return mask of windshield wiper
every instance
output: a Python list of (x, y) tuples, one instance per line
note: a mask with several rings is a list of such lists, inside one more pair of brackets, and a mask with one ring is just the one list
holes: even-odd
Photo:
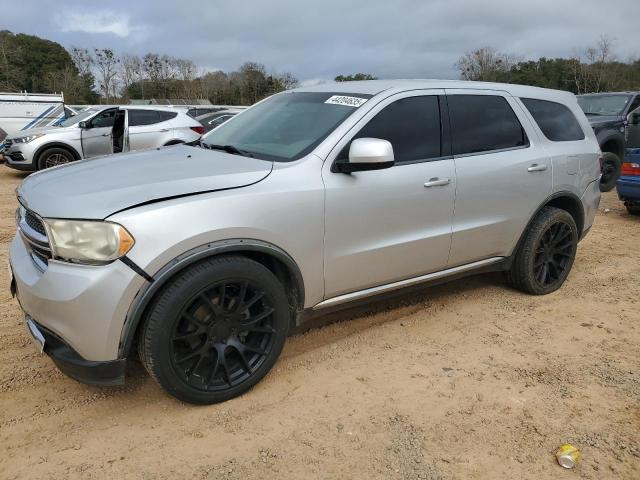
[(253, 158), (253, 154), (245, 150), (240, 149), (232, 145), (220, 145), (203, 143), (206, 147), (206, 148), (214, 150), (221, 150), (231, 154), (240, 155), (249, 157)]

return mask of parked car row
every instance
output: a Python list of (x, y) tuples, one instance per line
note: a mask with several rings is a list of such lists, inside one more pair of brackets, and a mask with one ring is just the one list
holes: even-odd
[(40, 170), (82, 159), (122, 152), (154, 148), (163, 146), (197, 141), (205, 131), (204, 127), (196, 120), (189, 116), (186, 108), (151, 106), (117, 106), (115, 107), (88, 108), (52, 127), (34, 129), (30, 129), (5, 139), (4, 144), (4, 155), (7, 166), (18, 170), (31, 171)]
[(640, 148), (640, 92), (621, 92), (617, 93), (602, 93), (582, 95), (578, 96), (578, 103), (587, 116), (596, 135), (603, 154), (602, 163), (601, 191), (609, 191), (614, 188), (621, 172), (625, 149)]

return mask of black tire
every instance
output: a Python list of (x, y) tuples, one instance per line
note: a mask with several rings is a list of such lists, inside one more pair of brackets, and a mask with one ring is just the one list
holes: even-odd
[(75, 160), (74, 156), (66, 149), (58, 147), (52, 147), (42, 152), (39, 157), (37, 163), (38, 170), (43, 170), (55, 166), (69, 163)]
[(629, 214), (632, 215), (640, 215), (640, 206), (633, 205), (626, 205), (626, 208)]
[(616, 185), (617, 180), (620, 176), (622, 164), (621, 159), (616, 154), (609, 152), (603, 152), (602, 157), (602, 163), (601, 172), (602, 174), (599, 187), (601, 192), (607, 192), (613, 189)]
[(139, 336), (138, 349), (142, 363), (153, 378), (171, 395), (186, 402), (197, 404), (210, 404), (225, 401), (243, 394), (261, 380), (272, 367), (280, 354), (288, 333), (290, 319), (288, 302), (284, 288), (272, 272), (259, 263), (244, 257), (214, 257), (189, 267), (172, 279), (157, 295), (151, 305)]
[(575, 258), (579, 236), (575, 221), (571, 215), (564, 210), (553, 207), (544, 207), (536, 216), (530, 225), (516, 253), (511, 267), (507, 274), (508, 282), (515, 288), (534, 295), (542, 295), (550, 293), (561, 287), (569, 273)]

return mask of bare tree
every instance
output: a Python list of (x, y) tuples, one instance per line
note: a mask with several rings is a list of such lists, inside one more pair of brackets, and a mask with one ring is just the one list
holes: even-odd
[(141, 78), (142, 70), (142, 61), (138, 56), (129, 54), (123, 54), (120, 58), (120, 68), (119, 75), (122, 86), (122, 92), (124, 95), (128, 95), (128, 88), (143, 78)]
[(69, 53), (80, 75), (83, 76), (91, 74), (91, 70), (94, 64), (94, 59), (91, 53), (88, 49), (84, 48), (76, 47), (72, 47)]
[(95, 63), (98, 73), (98, 84), (106, 103), (109, 103), (111, 98), (116, 96), (115, 92), (117, 80), (119, 59), (118, 58), (111, 49), (94, 49), (95, 59)]
[(578, 93), (597, 92), (608, 90), (614, 84), (616, 79), (613, 75), (610, 63), (615, 61), (615, 56), (612, 51), (614, 42), (612, 38), (607, 35), (602, 35), (596, 45), (587, 48), (582, 52), (574, 52), (574, 82)]
[(510, 70), (516, 63), (517, 59), (510, 55), (498, 52), (493, 47), (484, 47), (468, 52), (457, 60), (456, 66), (460, 72), (461, 79), (468, 80), (496, 81), (500, 80), (500, 75)]

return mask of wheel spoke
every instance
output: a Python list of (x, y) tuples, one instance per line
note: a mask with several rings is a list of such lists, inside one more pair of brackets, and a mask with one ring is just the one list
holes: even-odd
[(215, 315), (219, 315), (220, 314), (222, 309), (221, 309), (220, 305), (217, 305), (213, 303), (211, 299), (204, 293), (200, 295), (200, 298), (206, 307), (207, 308)]
[(173, 339), (174, 343), (176, 341), (182, 341), (195, 337), (200, 336), (204, 333), (203, 332), (199, 330), (196, 331), (175, 336)]
[(180, 364), (185, 362), (186, 361), (194, 358), (199, 355), (200, 355), (201, 351), (201, 348), (200, 348), (193, 350), (193, 351), (182, 358), (180, 359), (176, 359), (176, 363)]
[(264, 297), (264, 292), (260, 291), (255, 294), (250, 300), (241, 307), (242, 309), (241, 311), (243, 312), (249, 309), (259, 300)]
[(243, 311), (244, 309), (244, 302), (246, 295), (248, 284), (248, 282), (244, 281), (243, 280), (240, 287), (240, 291), (236, 299), (236, 303), (234, 306), (235, 311), (239, 313)]
[(245, 350), (250, 351), (256, 353), (260, 355), (266, 355), (267, 353), (266, 351), (260, 348), (251, 346), (252, 345), (244, 344), (243, 345), (245, 349)]
[(243, 344), (236, 340), (229, 342), (229, 346), (233, 348), (238, 354), (245, 369), (247, 373), (252, 373), (252, 369), (245, 355), (245, 351), (247, 350), (246, 345)]
[(206, 328), (207, 326), (206, 322), (202, 321), (198, 319), (187, 311), (182, 312), (182, 318), (195, 325), (200, 329), (201, 328)]
[(270, 307), (268, 307), (261, 313), (255, 316), (250, 318), (249, 321), (241, 323), (239, 327), (246, 327), (254, 325), (271, 315), (274, 311), (274, 309)]

